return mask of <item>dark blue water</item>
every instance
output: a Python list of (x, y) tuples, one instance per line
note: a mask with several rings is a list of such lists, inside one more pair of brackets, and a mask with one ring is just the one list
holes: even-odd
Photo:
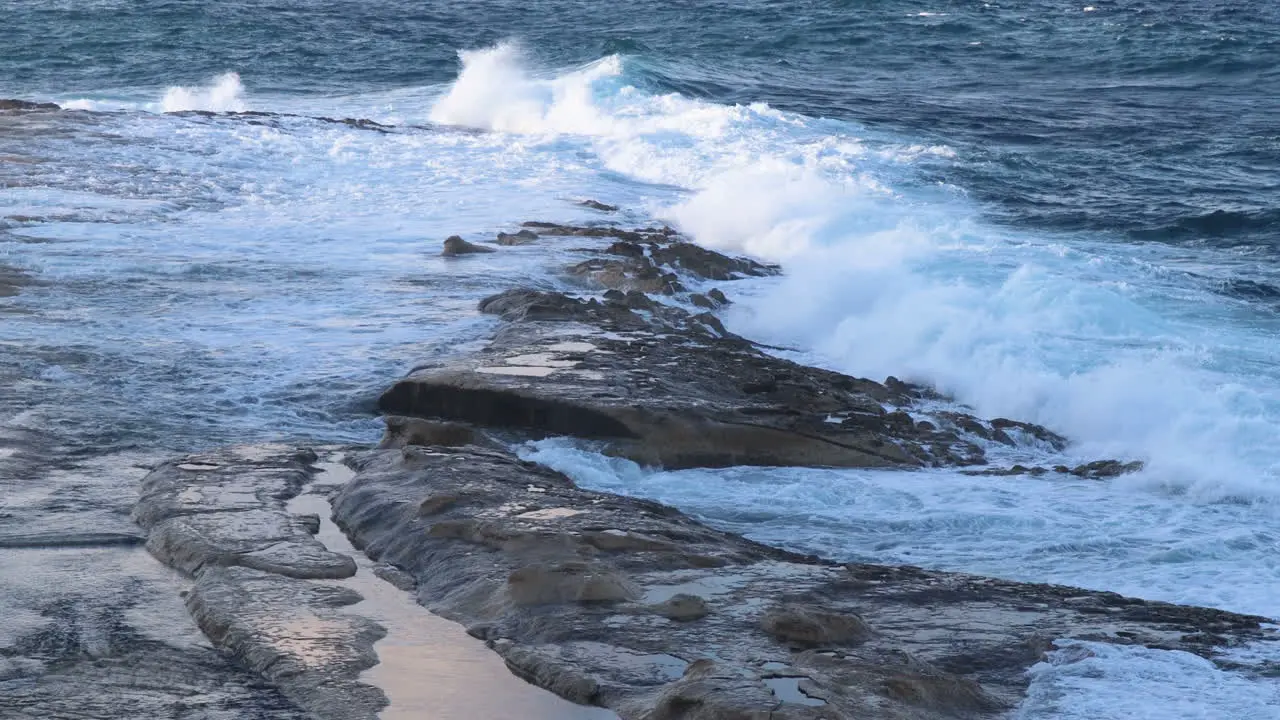
[(620, 52), (655, 90), (670, 90), (723, 103), (764, 102), (808, 115), (849, 119), (945, 143), (961, 152), (963, 161), (936, 175), (989, 204), (993, 216), (1004, 222), (1063, 230), (1103, 231), (1131, 239), (1273, 251), (1280, 238), (1280, 5), (1264, 0), (1200, 2), (967, 2), (636, 2), (621, 6), (581, 1), (419, 3), (376, 0), (365, 2), (69, 2), (9, 0), (0, 4), (0, 95), (34, 96), (197, 83), (225, 70), (239, 71), (251, 92), (341, 94), (450, 81), (457, 71), (455, 51), (518, 37), (542, 65), (561, 68)]

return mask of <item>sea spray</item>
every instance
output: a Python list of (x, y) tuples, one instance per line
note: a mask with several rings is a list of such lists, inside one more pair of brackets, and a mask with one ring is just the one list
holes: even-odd
[(220, 112), (244, 112), (249, 108), (243, 97), (244, 89), (239, 75), (234, 72), (228, 72), (213, 79), (209, 85), (202, 87), (190, 87), (176, 86), (168, 88), (160, 102), (161, 112), (203, 111)]

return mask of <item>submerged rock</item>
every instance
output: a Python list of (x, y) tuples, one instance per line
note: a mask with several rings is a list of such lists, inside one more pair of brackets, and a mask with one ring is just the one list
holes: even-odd
[(535, 233), (527, 229), (523, 229), (515, 233), (498, 232), (496, 240), (499, 245), (510, 246), (516, 246), (529, 244), (538, 240), (539, 236)]
[[(995, 716), (1019, 702), (1028, 681), (1025, 669), (1041, 660), (1054, 638), (1067, 637), (1181, 650), (1212, 657), (1215, 648), (1263, 638), (1262, 618), (1144, 601), (1074, 588), (1000, 581), (970, 575), (860, 564), (841, 566), (753, 543), (739, 536), (708, 528), (672, 508), (648, 501), (582, 490), (561, 474), (516, 459), (505, 452), (475, 447), (409, 447), (368, 452), (357, 459), (357, 476), (334, 497), (335, 518), (369, 555), (415, 579), (418, 602), (462, 624), (502, 656), (514, 673), (571, 700), (613, 708), (622, 718), (838, 718), (918, 720)], [(778, 678), (795, 680), (790, 693), (780, 693)]]
[[(905, 410), (917, 406), (914, 387), (900, 382), (896, 387), (801, 365), (766, 354), (751, 343), (727, 332), (712, 314), (693, 315), (673, 307), (653, 303), (640, 294), (615, 294), (604, 302), (579, 300), (562, 294), (517, 289), (485, 299), (480, 310), (508, 320), (485, 350), (470, 358), (439, 367), (420, 368), (388, 390), (379, 401), (380, 410), (391, 415), (450, 420), (488, 427), (575, 436), (605, 441), (609, 453), (647, 464), (675, 468), (745, 465), (893, 467), (982, 464), (983, 451), (954, 427), (942, 428), (915, 422)], [(990, 428), (974, 417), (963, 416), (978, 427)]]
[(455, 235), (448, 238), (444, 241), (442, 255), (449, 257), (470, 254), (483, 254), (496, 252), (495, 248), (491, 248), (469, 242), (460, 237)]
[(630, 230), (607, 225), (591, 226), (573, 226), (550, 222), (529, 221), (522, 223), (522, 226), (547, 236), (605, 238), (613, 238), (630, 242), (665, 241), (678, 233), (670, 227), (652, 228), (641, 228)]
[(24, 287), (34, 284), (33, 278), (28, 274), (15, 268), (0, 265), (0, 298), (16, 296)]
[(610, 213), (618, 211), (619, 207), (618, 206), (606, 204), (592, 199), (588, 199), (577, 203), (581, 206), (595, 210)]
[(964, 474), (987, 476), (1012, 476), (1023, 475), (1040, 476), (1052, 472), (1088, 479), (1102, 480), (1141, 471), (1146, 465), (1140, 461), (1123, 462), (1116, 460), (1100, 460), (1072, 467), (1064, 465), (1055, 465), (1052, 469), (1040, 466), (1027, 466), (1016, 464), (1006, 468), (992, 468), (980, 470), (966, 470)]
[[(209, 567), (241, 566), (297, 578), (345, 578), (355, 574), (355, 562), (349, 557), (328, 551), (313, 535), (305, 523), (285, 510), (284, 501), (297, 494), (310, 477), (307, 464), (315, 455), (301, 449), (283, 459), (281, 446), (247, 446), (216, 453), (197, 455), (161, 465), (143, 479), (140, 499), (133, 509), (134, 520), (148, 531), (147, 549), (161, 561), (192, 576)], [(242, 465), (262, 455), (275, 461), (257, 466), (254, 473), (245, 475)]]

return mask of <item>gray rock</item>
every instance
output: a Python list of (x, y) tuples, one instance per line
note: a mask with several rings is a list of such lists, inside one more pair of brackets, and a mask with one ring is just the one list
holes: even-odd
[(568, 269), (571, 275), (584, 278), (604, 288), (624, 292), (636, 292), (671, 295), (684, 289), (674, 273), (662, 271), (646, 260), (633, 258), (615, 259), (596, 258), (582, 262)]
[(830, 613), (802, 606), (782, 605), (767, 611), (761, 618), (760, 623), (763, 630), (779, 640), (806, 647), (820, 647), (861, 643), (870, 637), (871, 632), (862, 618), (854, 614)]
[(488, 442), (472, 427), (464, 424), (405, 417), (390, 416), (385, 418), (386, 430), (379, 447), (384, 448), (397, 448), (412, 445), (435, 445), (456, 446), (482, 444)]
[(1101, 480), (1141, 471), (1145, 465), (1140, 461), (1123, 462), (1118, 460), (1100, 460), (1072, 467), (1064, 465), (1055, 465), (1052, 469), (1040, 466), (1027, 466), (1016, 464), (1006, 468), (988, 468), (980, 470), (964, 470), (964, 474), (983, 476), (1016, 476), (1020, 475), (1041, 476), (1051, 472), (1087, 479)]
[[(601, 252), (602, 256), (582, 262), (568, 269), (571, 275), (584, 278), (608, 290), (633, 291), (669, 295), (685, 290), (679, 278), (681, 274), (697, 280), (731, 280), (743, 277), (777, 274), (778, 269), (747, 259), (727, 256), (678, 239), (675, 235), (658, 234), (636, 235), (641, 231), (615, 231), (610, 228), (576, 228), (582, 232), (604, 230), (612, 232), (608, 237), (617, 237), (619, 232), (628, 238), (615, 242)], [(713, 308), (728, 301), (718, 290), (713, 290), (716, 300), (695, 293), (690, 300), (701, 307)]]
[(654, 611), (663, 616), (676, 621), (687, 622), (703, 618), (710, 612), (706, 602), (700, 596), (684, 593), (679, 593), (664, 601), (654, 606)]
[(538, 240), (539, 236), (531, 230), (523, 229), (515, 233), (498, 232), (496, 240), (499, 245), (510, 246), (516, 246), (530, 244)]
[(648, 241), (661, 242), (666, 241), (677, 234), (674, 230), (668, 227), (629, 230), (607, 225), (585, 226), (573, 226), (550, 222), (530, 221), (522, 223), (523, 227), (536, 231), (539, 235), (567, 237), (610, 238), (631, 242), (644, 242)]
[(0, 99), (0, 111), (51, 111), (62, 110), (59, 105), (52, 103), (39, 103), (15, 99)]
[[(1183, 650), (1212, 658), (1218, 648), (1268, 637), (1263, 618), (1159, 603), (1067, 587), (1009, 582), (968, 575), (860, 564), (840, 566), (764, 546), (706, 527), (675, 510), (652, 502), (582, 490), (558, 473), (485, 448), (408, 447), (370, 452), (357, 459), (357, 476), (334, 498), (335, 518), (368, 554), (415, 577), (419, 603), (462, 624), (503, 656), (513, 673), (574, 701), (614, 708), (622, 718), (843, 718), (911, 720), (995, 716), (1019, 702), (1027, 683), (1026, 668), (1040, 660), (1053, 638), (1064, 637)], [(795, 679), (794, 697), (776, 694), (778, 677)], [(424, 500), (451, 497), (423, 514)]]
[(378, 662), (372, 646), (385, 632), (369, 619), (339, 610), (362, 599), (357, 592), (337, 585), (318, 583), (312, 579), (351, 577), (357, 568), (351, 557), (329, 551), (315, 536), (321, 521), (315, 514), (293, 515), (285, 506), (313, 477), (315, 452), (285, 445), (236, 446), (163, 463), (143, 479), (141, 496), (133, 510), (134, 519), (150, 532), (146, 548), (161, 561), (195, 579), (185, 604), (199, 628), (219, 650), (268, 681), (293, 703), (320, 720), (375, 720), (387, 701), (381, 690), (359, 682), (360, 673)]
[(497, 252), (494, 248), (487, 247), (469, 242), (460, 237), (455, 235), (444, 240), (442, 254), (447, 257), (452, 257), (470, 254), (483, 254)]
[[(297, 494), (310, 477), (309, 463), (315, 454), (282, 446), (247, 446), (192, 456), (163, 464), (143, 479), (141, 496), (132, 513), (136, 522), (148, 531), (147, 549), (162, 562), (193, 576), (206, 567), (242, 566), (298, 578), (346, 578), (356, 573), (353, 559), (329, 551), (313, 536), (309, 526), (285, 510), (284, 502)], [(256, 458), (270, 458), (254, 465), (250, 471), (244, 468)]]
[(615, 212), (619, 209), (618, 206), (606, 204), (592, 199), (588, 199), (577, 203), (580, 205), (598, 211), (610, 213)]
[(376, 720), (387, 699), (380, 689), (356, 681), (362, 671), (378, 663), (373, 644), (385, 634), (380, 626), (362, 617), (338, 611), (341, 607), (362, 601), (359, 594), (338, 586), (321, 584), (241, 567), (212, 567), (202, 571), (185, 602), (197, 624), (215, 646), (280, 688), (284, 695), (321, 720)]
[(909, 467), (933, 465), (970, 465), (984, 463), (983, 451), (956, 429), (921, 428), (904, 410), (918, 405), (912, 387), (900, 382), (897, 388), (793, 363), (762, 352), (757, 346), (725, 331), (713, 314), (692, 315), (677, 308), (642, 302), (644, 295), (615, 295), (605, 302), (579, 300), (557, 293), (515, 290), (483, 300), (481, 310), (509, 320), (486, 349), (476, 355), (442, 367), (421, 368), (389, 389), (378, 402), (383, 413), (464, 422), (480, 426), (576, 436), (606, 441), (607, 452), (643, 463), (671, 468), (746, 465)]

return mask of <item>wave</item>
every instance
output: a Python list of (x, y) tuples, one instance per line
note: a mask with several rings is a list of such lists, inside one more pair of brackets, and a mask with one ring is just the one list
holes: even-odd
[(1250, 211), (1217, 209), (1206, 213), (1177, 218), (1165, 225), (1136, 231), (1134, 235), (1139, 238), (1161, 240), (1201, 240), (1205, 239), (1220, 240), (1246, 236), (1250, 237), (1266, 235), (1280, 229), (1280, 208), (1262, 208)]
[(62, 99), (58, 102), (66, 109), (107, 112), (116, 111), (139, 111), (169, 113), (194, 111), (213, 112), (246, 112), (251, 109), (245, 97), (246, 93), (239, 74), (235, 72), (228, 72), (213, 78), (205, 86), (169, 86), (158, 100), (139, 98), (78, 97)]
[(991, 226), (961, 190), (925, 180), (920, 168), (957, 160), (949, 148), (878, 136), (855, 124), (782, 112), (762, 104), (732, 106), (643, 91), (628, 82), (625, 59), (615, 55), (556, 75), (527, 68), (517, 44), (461, 53), (461, 73), (430, 110), (433, 122), (580, 143), (597, 157), (605, 170), (643, 182), (683, 188), (677, 202), (651, 209), (707, 245), (785, 262), (787, 276), (750, 289), (728, 318), (732, 328), (761, 340), (808, 350), (808, 360), (859, 375), (881, 377), (892, 374), (934, 384), (986, 414), (1019, 417), (1052, 426), (1076, 439), (1080, 455), (1146, 459), (1149, 470), (1129, 482), (1212, 500), (1275, 495), (1280, 442), (1280, 380), (1273, 365), (1261, 375), (1232, 364), (1232, 356), (1258, 351), (1268, 335), (1231, 321), (1203, 287), (1156, 288), (1146, 267), (1162, 260), (1134, 257), (1135, 246), (1012, 232)]
[(248, 110), (248, 106), (244, 99), (244, 89), (239, 75), (233, 71), (216, 77), (208, 86), (194, 88), (177, 86), (168, 88), (160, 102), (160, 106), (163, 112), (201, 111), (224, 112), (243, 112)]

